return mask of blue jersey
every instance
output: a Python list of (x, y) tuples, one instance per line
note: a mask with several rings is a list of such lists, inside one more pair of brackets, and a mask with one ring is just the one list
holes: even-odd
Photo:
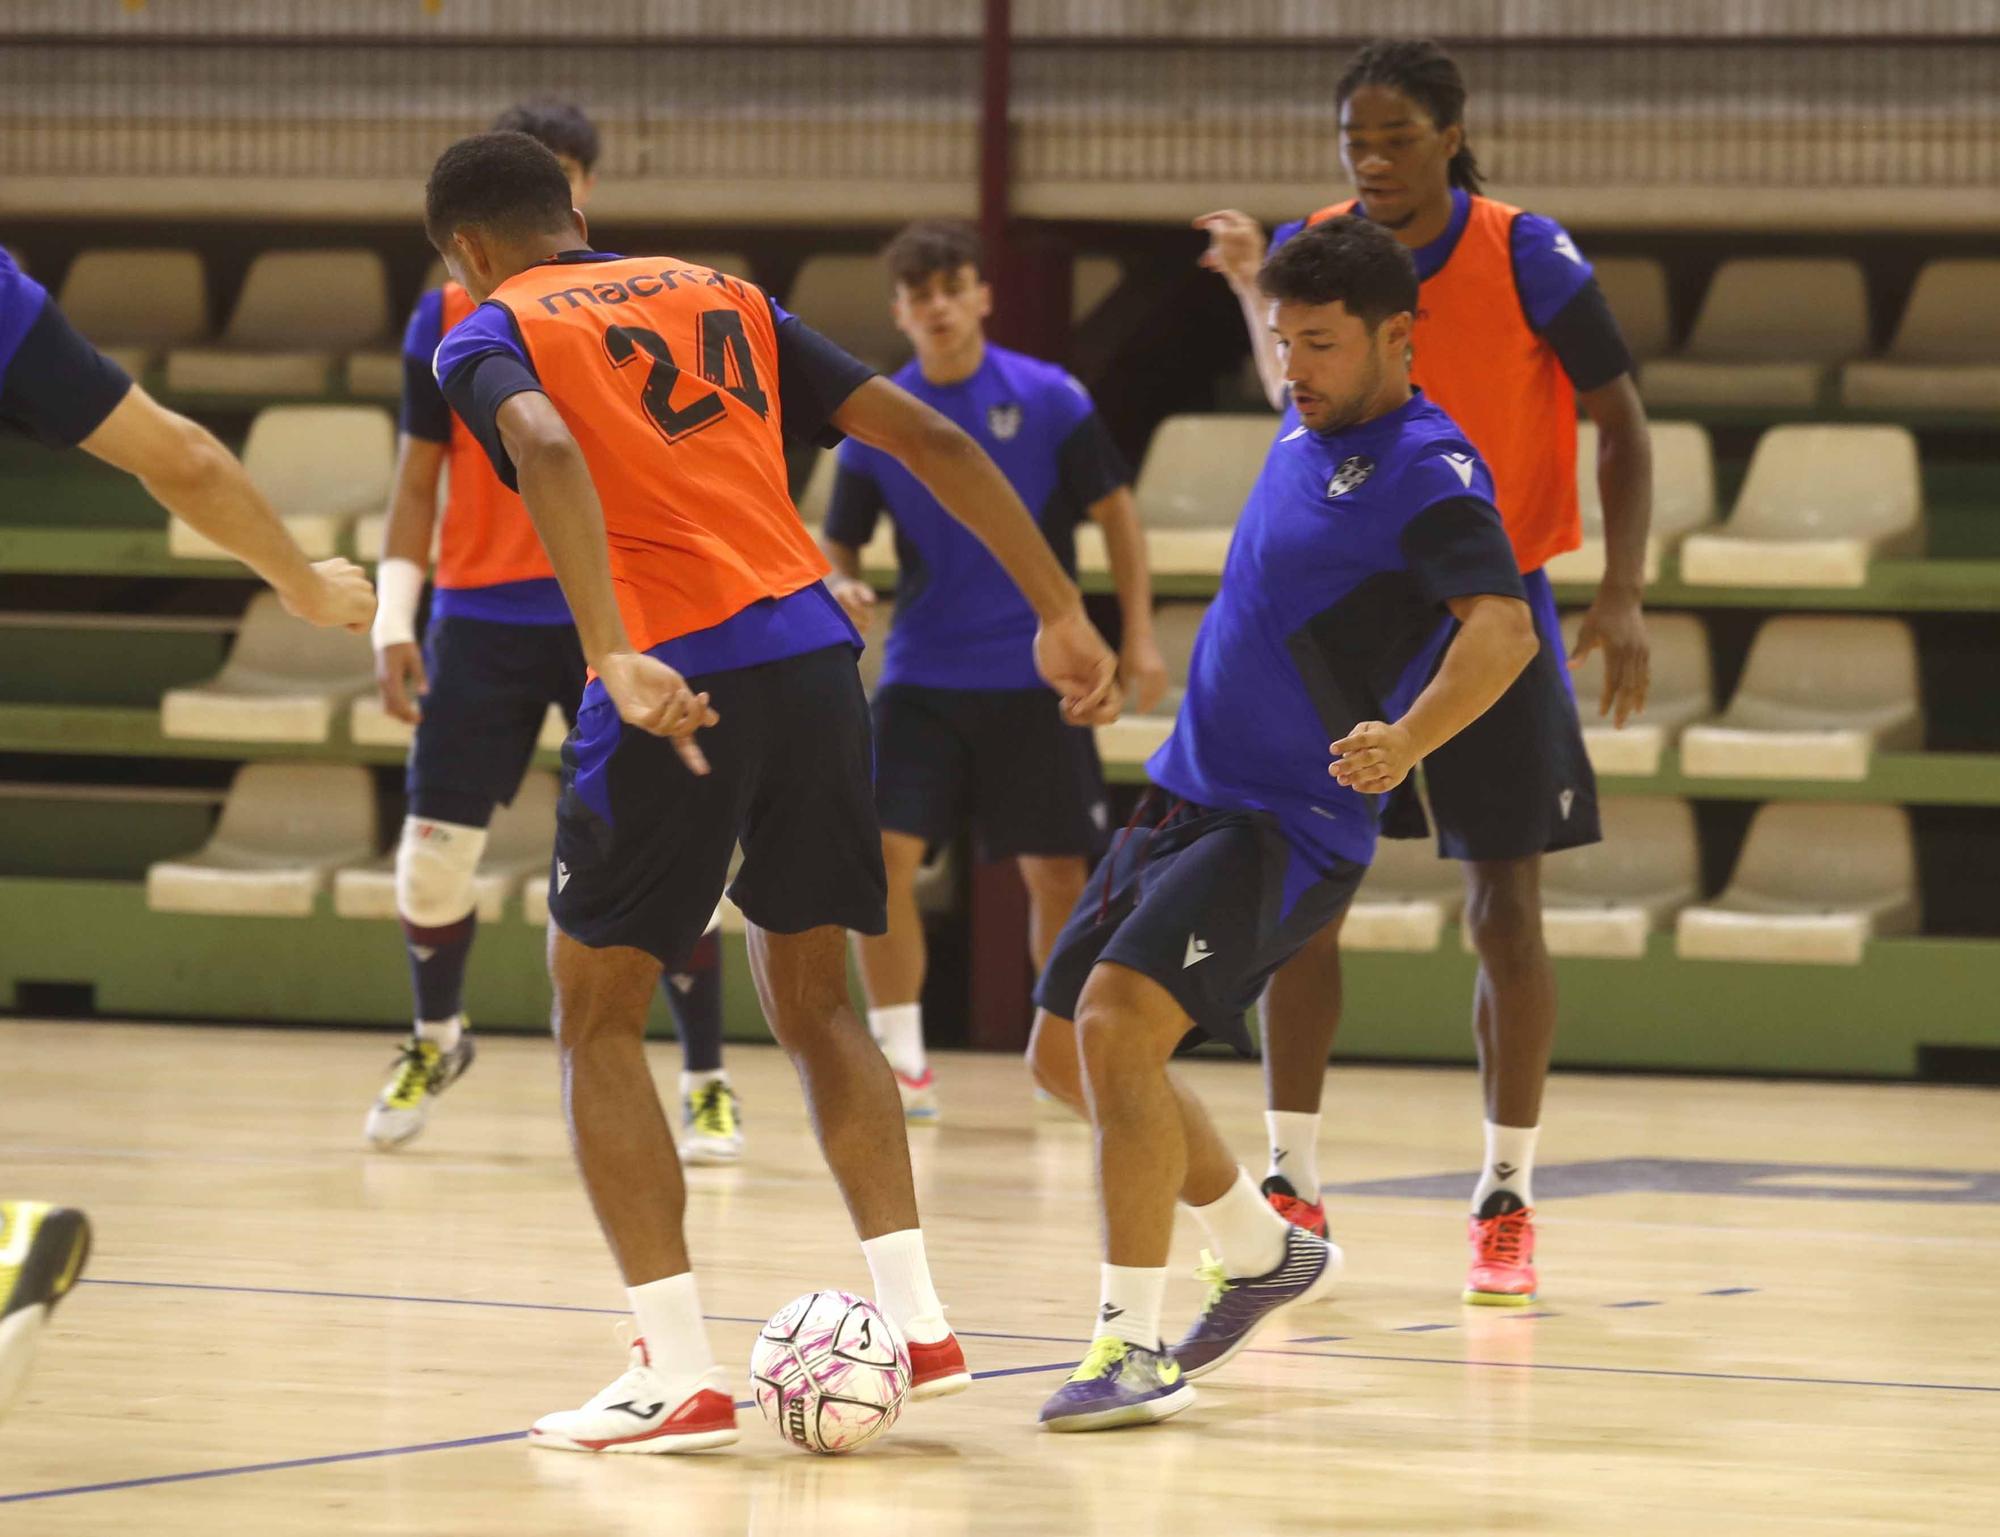
[(1275, 440), (1234, 532), (1220, 588), (1195, 638), (1186, 696), (1171, 736), (1147, 764), (1153, 782), (1179, 797), (1215, 809), (1268, 811), (1310, 868), (1295, 879), (1309, 884), (1338, 860), (1367, 864), (1374, 855), (1380, 798), (1342, 787), (1329, 775), (1329, 745), (1364, 719), (1397, 720), (1427, 684), (1454, 630), (1445, 602), (1478, 594), (1524, 595), (1514, 556), (1498, 515), (1487, 468), (1450, 418), (1417, 393), (1407, 404), (1383, 416), (1328, 436), (1297, 427)]
[(40, 317), (48, 301), (47, 293), (34, 279), (22, 272), (4, 248), (0, 248), (0, 385), (4, 385), (8, 367), (26, 334)]
[[(842, 446), (826, 535), (855, 549), (870, 541), (879, 514), (886, 509), (895, 527), (900, 573), (895, 619), (886, 644), (883, 682), (978, 690), (1041, 688), (1031, 650), (1038, 623), (1032, 609), (985, 546), (943, 508), (909, 470), (887, 453), (850, 440)], [(895, 374), (895, 382), (966, 430), (994, 460), (1036, 520), (1067, 571), (1075, 571), (1074, 529), (1091, 506), (1129, 479), (1083, 387), (1060, 367), (988, 343), (979, 369), (968, 379), (948, 385), (929, 384), (914, 361)]]

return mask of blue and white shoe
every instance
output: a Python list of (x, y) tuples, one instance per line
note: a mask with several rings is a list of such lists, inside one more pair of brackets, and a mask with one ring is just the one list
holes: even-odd
[(1049, 1430), (1068, 1432), (1102, 1430), (1163, 1420), (1192, 1405), (1196, 1395), (1172, 1354), (1164, 1349), (1146, 1349), (1108, 1335), (1094, 1339), (1085, 1358), (1040, 1411), (1040, 1423)]
[(1211, 1253), (1203, 1251), (1197, 1274), (1211, 1287), (1202, 1313), (1173, 1351), (1187, 1378), (1198, 1378), (1223, 1366), (1246, 1346), (1255, 1330), (1281, 1309), (1319, 1299), (1332, 1289), (1344, 1265), (1340, 1248), (1301, 1228), (1287, 1226), (1285, 1251), (1279, 1265), (1263, 1276), (1231, 1279)]

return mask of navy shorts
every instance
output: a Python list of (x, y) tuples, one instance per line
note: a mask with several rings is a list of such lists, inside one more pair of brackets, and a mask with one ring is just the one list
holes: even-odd
[(1585, 748), (1553, 590), (1544, 571), (1523, 578), (1542, 649), (1491, 709), (1426, 758), (1421, 766), (1422, 798), (1416, 774), (1384, 798), (1381, 831), (1385, 837), (1422, 838), (1431, 834), (1423, 802), (1427, 798), (1442, 857), (1471, 861), (1518, 859), (1594, 843), (1601, 839), (1596, 781)]
[(575, 628), (566, 624), (514, 624), (457, 616), (434, 616), (423, 647), (429, 690), (423, 699), (405, 774), (411, 815), (470, 826), (487, 826), (495, 806), (511, 803), (529, 766), (548, 707), (553, 704), (574, 724), (585, 682), (586, 664)]
[[(1036, 1004), (1058, 1018), (1073, 1019), (1088, 976), (1099, 961), (1119, 964), (1148, 977), (1168, 991), (1202, 1034), (1247, 1054), (1252, 1046), (1244, 1018), (1271, 975), (1348, 906), (1367, 867), (1342, 861), (1328, 874), (1310, 867), (1283, 837), (1276, 819), (1264, 812), (1217, 811), (1177, 801), (1160, 822), (1121, 833), (1096, 870), (1057, 941), (1036, 990)], [(1135, 823), (1169, 803), (1154, 790), (1143, 799)]]
[(54, 448), (74, 447), (97, 430), (132, 388), (132, 381), (122, 368), (82, 338), (50, 298), (24, 336), (0, 378), (0, 424)]
[(875, 800), (882, 827), (936, 844), (949, 840), (969, 820), (980, 859), (987, 860), (1023, 856), (1094, 856), (1103, 846), (1106, 813), (1104, 786), (1093, 733), (1063, 721), (1058, 696), (1050, 689), (960, 690), (892, 683), (878, 688), (873, 706), (877, 758)]
[(851, 645), (837, 645), (774, 662), (690, 678), (691, 687), (709, 693), (720, 722), (697, 736), (712, 772), (699, 777), (689, 770), (670, 741), (624, 725), (610, 701), (594, 696), (565, 744), (550, 899), (551, 914), (561, 931), (591, 947), (628, 946), (649, 952), (670, 971), (681, 970), (709, 923), (739, 843), (743, 859), (728, 893), (750, 922), (768, 931), (791, 934), (830, 925), (873, 935), (886, 931), (886, 881), (872, 796), (872, 747), (867, 704)]

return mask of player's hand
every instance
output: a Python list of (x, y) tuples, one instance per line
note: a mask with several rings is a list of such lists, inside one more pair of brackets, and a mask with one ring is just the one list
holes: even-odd
[(1599, 706), (1600, 716), (1611, 716), (1616, 727), (1623, 727), (1630, 718), (1642, 712), (1648, 695), (1650, 678), (1650, 652), (1639, 595), (1628, 589), (1602, 588), (1581, 623), (1570, 663), (1572, 669), (1578, 668), (1594, 650), (1604, 651), (1604, 680)]
[(1118, 660), (1079, 606), (1059, 618), (1042, 623), (1034, 642), (1035, 664), (1040, 675), (1062, 698), (1063, 718), (1076, 726), (1108, 724), (1118, 718), (1121, 704), (1118, 675)]
[(1170, 681), (1164, 660), (1151, 634), (1126, 637), (1119, 662), (1120, 683), (1127, 702), (1140, 714), (1151, 714), (1167, 693)]
[(421, 708), (418, 701), (428, 690), (428, 682), (420, 647), (412, 641), (380, 647), (375, 656), (375, 671), (378, 690), (384, 709), (395, 718), (414, 725), (421, 721)]
[(1235, 286), (1247, 288), (1253, 285), (1266, 254), (1266, 239), (1261, 225), (1245, 213), (1235, 210), (1220, 210), (1202, 216), (1193, 221), (1194, 226), (1208, 233), (1211, 243), (1199, 259), (1200, 266), (1224, 275)]
[(873, 587), (864, 580), (835, 573), (826, 579), (827, 587), (857, 629), (865, 636), (871, 627), (877, 607), (878, 599)]
[(374, 620), (376, 604), (375, 590), (362, 568), (347, 559), (337, 557), (312, 563), (309, 580), (297, 589), (278, 592), (288, 613), (320, 627), (340, 627), (356, 633), (366, 633)]
[(716, 725), (720, 718), (710, 706), (708, 693), (694, 693), (679, 672), (645, 653), (611, 652), (597, 666), (598, 675), (623, 721), (650, 734), (670, 739), (691, 772), (704, 776), (710, 767), (694, 738), (698, 729)]
[(1333, 759), (1328, 771), (1342, 786), (1367, 794), (1386, 793), (1407, 778), (1419, 759), (1415, 744), (1408, 730), (1396, 724), (1373, 721), (1358, 723), (1344, 738), (1329, 745)]

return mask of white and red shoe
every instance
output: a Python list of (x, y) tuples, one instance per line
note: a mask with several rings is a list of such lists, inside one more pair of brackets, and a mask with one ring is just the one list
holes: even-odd
[(652, 1369), (643, 1339), (634, 1339), (631, 1346), (631, 1365), (619, 1379), (578, 1409), (552, 1413), (537, 1420), (529, 1432), (530, 1445), (569, 1451), (666, 1454), (691, 1452), (729, 1445), (739, 1438), (733, 1401), (724, 1389), (725, 1378), (720, 1368), (714, 1368), (692, 1382), (671, 1380)]
[(952, 1395), (965, 1390), (973, 1381), (964, 1354), (954, 1334), (947, 1333), (942, 1341), (926, 1344), (907, 1340), (911, 1364), (911, 1385), (908, 1396), (911, 1400), (922, 1400)]
[(900, 1069), (893, 1069), (906, 1121), (927, 1124), (936, 1122), (939, 1117), (939, 1108), (935, 1090), (934, 1073), (927, 1065), (919, 1077), (906, 1076)]

